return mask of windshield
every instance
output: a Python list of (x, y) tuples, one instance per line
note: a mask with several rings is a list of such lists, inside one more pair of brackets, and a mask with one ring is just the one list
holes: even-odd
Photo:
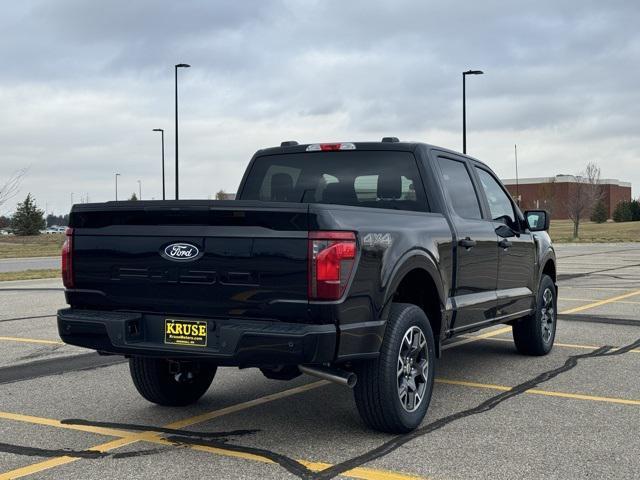
[(387, 151), (342, 151), (338, 152), (325, 152), (270, 155), (256, 158), (247, 179), (240, 200), (257, 200), (270, 202), (323, 203), (380, 208), (421, 211), (427, 211), (424, 191), (414, 155), (409, 152)]

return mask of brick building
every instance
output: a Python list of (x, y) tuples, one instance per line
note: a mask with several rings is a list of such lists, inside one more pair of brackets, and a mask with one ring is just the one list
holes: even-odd
[[(526, 178), (519, 179), (517, 188), (515, 179), (507, 179), (502, 181), (513, 197), (517, 200), (522, 210), (540, 208), (551, 212), (553, 219), (568, 219), (567, 205), (569, 196), (577, 181), (575, 176), (569, 175), (558, 175), (554, 177)], [(603, 199), (610, 219), (616, 206), (621, 201), (631, 201), (631, 183), (612, 179), (601, 179), (600, 184), (603, 191)]]

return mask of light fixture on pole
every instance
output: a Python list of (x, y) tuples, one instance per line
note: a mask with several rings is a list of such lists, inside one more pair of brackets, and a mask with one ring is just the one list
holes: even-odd
[(115, 201), (118, 201), (118, 178), (120, 175), (120, 173), (115, 173)]
[(478, 70), (469, 70), (462, 73), (463, 79), (463, 153), (466, 154), (466, 95), (466, 75), (481, 75), (485, 72)]
[(164, 130), (160, 128), (156, 128), (152, 130), (156, 132), (161, 132), (162, 157), (162, 199), (164, 200), (166, 199), (165, 194), (165, 159), (164, 136)]
[(182, 63), (175, 65), (175, 199), (178, 200), (179, 198), (179, 177), (178, 154), (179, 149), (178, 146), (178, 80), (178, 68), (189, 68), (191, 65)]

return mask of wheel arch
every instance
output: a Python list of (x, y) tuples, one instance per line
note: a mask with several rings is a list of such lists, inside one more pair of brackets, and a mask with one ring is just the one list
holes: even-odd
[(404, 257), (404, 261), (398, 263), (391, 278), (386, 292), (383, 319), (387, 319), (390, 306), (392, 302), (409, 303), (419, 306), (426, 314), (430, 322), (436, 343), (436, 353), (440, 357), (440, 342), (442, 334), (445, 330), (445, 317), (444, 313), (446, 302), (445, 288), (435, 261), (428, 253), (420, 251), (414, 251)]
[(554, 258), (548, 257), (543, 264), (543, 267), (541, 271), (541, 275), (545, 274), (550, 276), (555, 285), (557, 276), (556, 263)]

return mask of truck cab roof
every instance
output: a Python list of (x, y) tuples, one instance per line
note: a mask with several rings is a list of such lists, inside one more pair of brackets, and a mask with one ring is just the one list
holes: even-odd
[[(486, 164), (480, 160), (469, 155), (458, 152), (454, 150), (423, 142), (388, 141), (387, 138), (397, 140), (395, 137), (385, 137), (385, 141), (353, 142), (344, 141), (340, 142), (322, 142), (302, 144), (292, 141), (282, 142), (281, 146), (268, 147), (257, 151), (255, 155), (268, 155), (292, 153), (305, 153), (303, 152), (315, 153), (307, 150), (310, 145), (322, 145), (349, 144), (355, 146), (355, 150), (374, 151), (406, 151), (415, 152), (418, 148), (423, 147), (429, 150), (436, 150), (453, 154), (459, 156), (464, 157), (486, 166)], [(344, 150), (349, 152), (349, 149)]]

